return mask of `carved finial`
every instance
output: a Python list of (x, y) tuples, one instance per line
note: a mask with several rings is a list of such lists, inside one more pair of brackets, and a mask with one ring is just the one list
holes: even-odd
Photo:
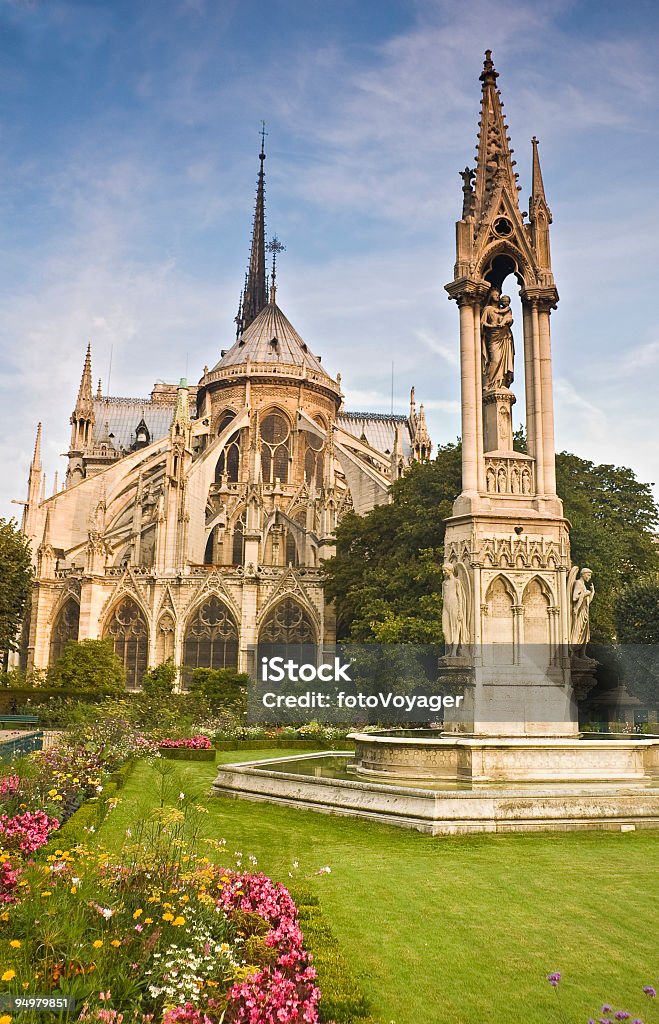
[(483, 65), (483, 70), (480, 76), (480, 81), (484, 83), (488, 82), (495, 83), (498, 77), (498, 73), (495, 69), (492, 59), (492, 51), (488, 48), (485, 52), (485, 59)]

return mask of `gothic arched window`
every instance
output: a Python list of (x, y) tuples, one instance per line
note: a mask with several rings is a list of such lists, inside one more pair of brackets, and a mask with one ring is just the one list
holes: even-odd
[(57, 615), (51, 634), (49, 664), (51, 665), (60, 657), (67, 642), (78, 639), (80, 608), (78, 603), (72, 596), (64, 604)]
[(244, 539), (245, 517), (243, 512), (243, 516), (234, 522), (233, 530), (232, 549), (232, 555), (231, 564), (238, 565), (242, 565), (244, 561)]
[(147, 668), (148, 650), (148, 628), (145, 616), (138, 604), (131, 598), (126, 597), (117, 605), (106, 623), (103, 636), (112, 640), (114, 651), (122, 661), (126, 675), (126, 685), (129, 690), (138, 689), (141, 685), (143, 675)]
[(291, 529), (287, 529), (285, 537), (285, 560), (287, 565), (297, 566), (299, 563), (298, 556), (298, 552), (295, 535)]
[(188, 675), (191, 670), (202, 667), (216, 669), (229, 668), (236, 668), (238, 663), (238, 630), (235, 619), (225, 604), (217, 597), (211, 596), (199, 607), (187, 626), (184, 644), (184, 664)]
[(273, 412), (264, 417), (261, 423), (260, 432), (262, 443), (261, 456), (262, 476), (265, 483), (273, 484), (278, 479), (283, 484), (288, 482), (290, 450), (290, 425), (287, 419), (282, 413)]
[(316, 487), (321, 487), (323, 483), (323, 462), (324, 442), (322, 438), (318, 437), (310, 432), (305, 432), (306, 446), (304, 468), (304, 475), (306, 483), (309, 485), (313, 482)]
[(316, 632), (310, 617), (303, 607), (297, 601), (289, 597), (278, 603), (268, 614), (260, 631), (259, 642), (269, 644), (314, 644), (316, 640)]

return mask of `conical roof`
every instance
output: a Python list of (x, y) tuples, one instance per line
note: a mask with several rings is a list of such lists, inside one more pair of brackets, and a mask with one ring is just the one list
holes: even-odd
[(235, 344), (227, 351), (213, 368), (212, 372), (247, 363), (302, 366), (329, 377), (318, 359), (310, 350), (307, 345), (275, 302), (275, 287), (271, 288), (270, 301), (260, 312)]

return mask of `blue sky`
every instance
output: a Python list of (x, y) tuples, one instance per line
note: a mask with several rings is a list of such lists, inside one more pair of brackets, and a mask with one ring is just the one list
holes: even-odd
[(389, 410), (392, 360), (396, 411), (406, 411), (410, 385), (425, 403), (433, 440), (448, 441), (459, 433), (458, 319), (442, 287), (452, 277), (455, 220), (461, 208), (459, 169), (474, 160), (483, 49), (492, 47), (526, 203), (530, 181), (530, 137), (539, 136), (545, 184), (553, 214), (552, 253), (561, 303), (553, 318), (557, 445), (597, 461), (631, 465), (642, 480), (659, 481), (657, 277), (659, 227), (657, 71), (659, 13), (654, 3), (466, 2), (383, 0), (275, 0), (267, 5), (256, 0), (0, 0), (0, 460), (0, 516), (21, 511), (9, 499), (22, 499), (37, 420), (44, 422), (44, 455), (50, 493), (54, 469), (62, 470), (86, 342), (92, 341), (94, 374), (106, 384), (112, 350), (111, 393), (146, 397), (155, 381), (198, 376), (232, 342), (237, 301), (247, 261), (261, 118), (267, 122), (267, 222), (288, 247), (279, 264), (278, 302), (332, 374), (341, 371), (349, 409)]

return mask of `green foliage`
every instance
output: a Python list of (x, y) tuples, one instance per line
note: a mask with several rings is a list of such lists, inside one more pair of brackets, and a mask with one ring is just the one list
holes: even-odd
[(245, 688), (250, 684), (249, 676), (234, 669), (221, 669), (199, 668), (193, 671), (191, 675), (190, 688), (193, 693), (199, 694), (216, 703), (231, 705), (242, 700)]
[(87, 693), (105, 694), (120, 693), (125, 690), (125, 673), (120, 660), (114, 652), (110, 641), (88, 639), (80, 641), (68, 641), (62, 654), (49, 671), (48, 680), (50, 686)]
[(617, 652), (621, 678), (630, 694), (640, 699), (649, 707), (656, 707), (659, 697), (659, 576), (638, 579), (616, 596), (614, 607), (615, 622), (619, 646)]
[(29, 542), (22, 534), (14, 520), (8, 521), (0, 518), (0, 655), (5, 666), (8, 653), (17, 649), (17, 637), (31, 589), (32, 573)]
[(591, 635), (593, 642), (609, 643), (615, 634), (614, 613), (615, 595), (635, 581), (638, 576), (659, 571), (659, 550), (654, 540), (659, 514), (649, 485), (639, 482), (631, 469), (609, 465), (598, 465), (565, 452), (556, 456), (557, 492), (563, 498), (565, 514), (571, 525), (571, 551), (573, 564), (593, 569), (596, 596), (591, 606)]
[[(377, 507), (365, 516), (347, 515), (338, 527), (336, 556), (324, 564), (328, 579), (325, 592), (336, 602), (338, 638), (385, 643), (441, 643), (441, 590), (445, 521), (461, 488), (461, 444), (441, 446), (433, 462), (413, 464), (408, 473), (391, 487), (392, 503)], [(594, 642), (609, 643), (614, 635), (614, 595), (640, 575), (659, 570), (659, 550), (654, 540), (659, 514), (649, 485), (639, 482), (630, 468), (594, 464), (564, 451), (556, 459), (558, 493), (563, 499), (566, 518), (570, 521), (573, 564), (593, 569), (597, 597), (591, 606), (591, 634)], [(525, 450), (524, 434), (516, 432), (515, 448)]]
[(321, 992), (320, 1012), (322, 1022), (330, 1021), (336, 1024), (368, 1024), (369, 1012), (368, 1000), (355, 977), (349, 962), (320, 910), (318, 898), (307, 888), (299, 885), (291, 887), (291, 894), (298, 908), (300, 924), (303, 932), (306, 946), (313, 955), (313, 963), (318, 975), (318, 982)]
[(336, 604), (338, 637), (364, 641), (424, 643), (441, 641), (441, 621), (442, 548), (446, 518), (451, 514), (452, 504), (460, 489), (461, 449), (459, 444), (450, 444), (440, 448), (435, 459), (427, 463), (414, 463), (407, 474), (392, 486), (392, 503), (375, 507), (367, 516), (347, 515), (337, 529), (337, 555), (323, 564), (327, 575), (326, 593)]
[(156, 667), (146, 671), (142, 679), (142, 689), (145, 694), (150, 697), (160, 697), (172, 694), (176, 680), (177, 671), (172, 661), (168, 661)]
[(616, 596), (614, 607), (615, 622), (618, 641), (622, 644), (650, 644), (659, 645), (659, 577), (649, 577), (632, 583)]

